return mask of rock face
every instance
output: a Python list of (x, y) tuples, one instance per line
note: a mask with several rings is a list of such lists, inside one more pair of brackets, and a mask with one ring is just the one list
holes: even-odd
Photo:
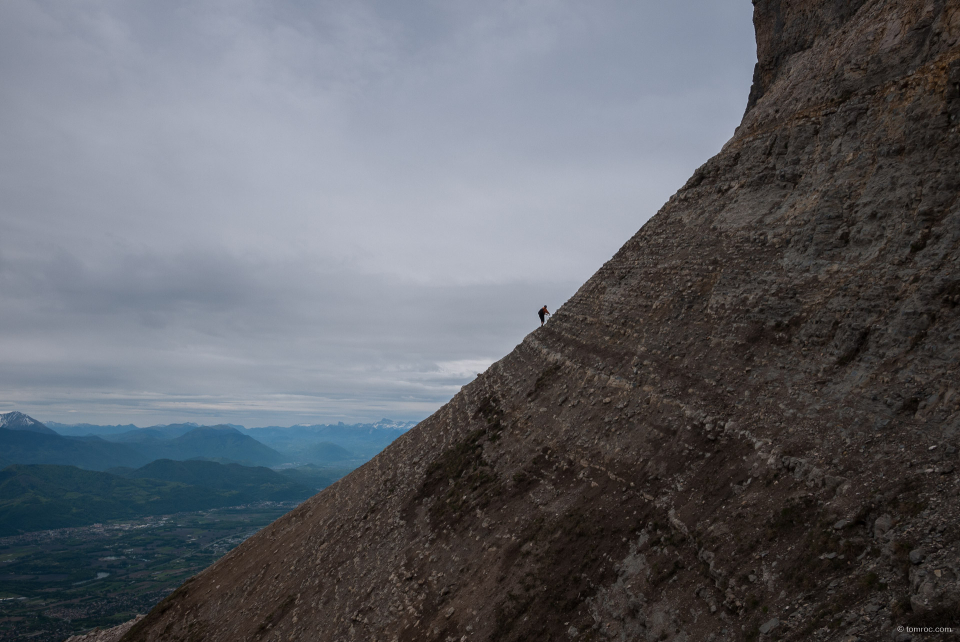
[(72, 636), (65, 641), (68, 642), (116, 642), (122, 638), (136, 623), (143, 619), (144, 615), (139, 615), (134, 619), (129, 621), (115, 627), (104, 629), (96, 629), (86, 634)]
[(754, 0), (759, 60), (747, 112), (736, 134), (552, 319), (430, 417), (361, 469), (314, 497), (180, 588), (127, 633), (124, 640), (610, 640), (897, 639), (896, 626), (956, 626), (960, 620), (960, 488), (956, 471), (960, 402), (960, 204), (960, 4), (941, 0)]

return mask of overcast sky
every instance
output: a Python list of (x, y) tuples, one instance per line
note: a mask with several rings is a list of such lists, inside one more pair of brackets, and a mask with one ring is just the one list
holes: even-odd
[(536, 309), (560, 307), (733, 133), (744, 111), (755, 57), (750, 0), (499, 1), (117, 0), (4, 0), (0, 5), (0, 411), (20, 410), (42, 421), (109, 423), (232, 422), (250, 426), (424, 418), (539, 325)]

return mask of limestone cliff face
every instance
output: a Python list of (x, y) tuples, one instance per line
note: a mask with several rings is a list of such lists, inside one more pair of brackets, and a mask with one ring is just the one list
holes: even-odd
[(755, 12), (754, 18), (758, 47), (758, 61), (755, 69), (754, 82), (748, 104), (749, 111), (779, 76), (794, 55), (811, 49), (820, 40), (831, 37), (836, 30), (843, 27), (848, 20), (853, 17), (862, 6), (866, 0), (838, 0), (830, 3), (819, 0), (754, 0)]
[(960, 625), (960, 509), (956, 451), (960, 424), (960, 204), (960, 3), (940, 0), (754, 0), (759, 60), (749, 108), (737, 133), (554, 317), (427, 420), (361, 469), (299, 507), (180, 588), (125, 635), (124, 640), (585, 640), (896, 639), (896, 625)]

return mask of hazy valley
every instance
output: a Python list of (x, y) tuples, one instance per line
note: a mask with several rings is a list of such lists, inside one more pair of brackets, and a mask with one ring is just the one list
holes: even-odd
[(247, 429), (241, 426), (204, 426), (181, 424), (148, 427), (50, 424), (54, 429), (20, 412), (0, 413), (0, 449), (5, 467), (0, 472), (0, 639), (62, 640), (71, 632), (115, 624), (149, 608), (191, 574), (207, 566), (251, 534), (366, 461), (412, 425), (384, 420), (375, 424), (278, 427)]

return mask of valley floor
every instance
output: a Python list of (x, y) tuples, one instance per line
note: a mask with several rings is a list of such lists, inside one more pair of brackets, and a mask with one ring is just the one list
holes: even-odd
[(187, 578), (211, 564), (251, 535), (295, 507), (295, 502), (264, 502), (258, 504), (154, 517), (88, 526), (30, 533), (0, 539), (0, 642), (29, 639), (39, 642), (60, 642), (73, 634), (97, 627), (114, 626), (149, 610)]

